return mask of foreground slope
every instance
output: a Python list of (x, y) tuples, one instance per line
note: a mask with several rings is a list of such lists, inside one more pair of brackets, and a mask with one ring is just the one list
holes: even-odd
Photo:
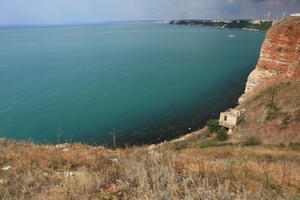
[(16, 143), (4, 140), (0, 144), (0, 167), (10, 166), (10, 169), (0, 170), (0, 199), (39, 199), (43, 200), (88, 199), (110, 200), (120, 199), (153, 200), (170, 199), (175, 200), (186, 199), (296, 199), (300, 197), (300, 150), (285, 147), (265, 146), (256, 146), (250, 147), (236, 146), (214, 147), (202, 149), (197, 146), (184, 148), (180, 150), (174, 146), (162, 146), (153, 149), (136, 147), (127, 149), (111, 151), (101, 147), (92, 147), (79, 144), (73, 144), (67, 147), (43, 146), (27, 143)]

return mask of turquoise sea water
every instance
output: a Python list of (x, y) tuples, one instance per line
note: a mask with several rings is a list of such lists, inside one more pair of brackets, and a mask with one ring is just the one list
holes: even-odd
[[(0, 28), (0, 136), (16, 139), (32, 139), (38, 142), (56, 142), (59, 136), (61, 142), (68, 140), (84, 142), (92, 144), (109, 144), (113, 131), (119, 143), (140, 143), (155, 142), (174, 137), (187, 132), (188, 128), (197, 129), (209, 118), (218, 116), (218, 112), (235, 104), (237, 98), (243, 91), (247, 75), (255, 66), (264, 37), (264, 33), (245, 31), (194, 27), (174, 26), (163, 24), (116, 24), (112, 25), (103, 25), (21, 28)], [(236, 38), (228, 38), (229, 34), (235, 34)]]

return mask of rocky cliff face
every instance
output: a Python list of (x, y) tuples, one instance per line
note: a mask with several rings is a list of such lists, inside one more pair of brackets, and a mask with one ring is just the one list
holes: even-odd
[(240, 104), (249, 96), (256, 93), (260, 90), (273, 83), (270, 83), (282, 79), (300, 79), (300, 17), (289, 17), (282, 20), (273, 25), (273, 26), (267, 33), (266, 38), (263, 44), (261, 52), (260, 58), (256, 67), (251, 73), (248, 78), (244, 95), (240, 97), (239, 102)]
[(248, 78), (244, 95), (239, 98), (239, 105), (236, 109), (244, 110), (243, 117), (239, 125), (234, 130), (237, 136), (242, 138), (253, 137), (260, 137), (264, 143), (269, 144), (291, 143), (300, 142), (300, 17), (289, 17), (275, 24), (268, 32), (262, 47), (260, 58), (256, 67), (251, 73)]

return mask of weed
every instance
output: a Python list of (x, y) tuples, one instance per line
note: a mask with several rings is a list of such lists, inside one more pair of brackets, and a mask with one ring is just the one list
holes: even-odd
[(215, 141), (209, 141), (209, 142), (199, 145), (199, 148), (205, 148), (214, 147), (218, 145), (219, 144)]
[(180, 150), (185, 149), (189, 146), (185, 143), (179, 142), (175, 143), (174, 142), (174, 146), (175, 150)]
[(228, 139), (228, 135), (226, 130), (223, 128), (221, 129), (219, 129), (217, 133), (217, 140), (222, 141), (224, 141)]
[(245, 146), (254, 146), (262, 144), (262, 142), (260, 138), (256, 137), (252, 137), (250, 138), (242, 144)]
[(289, 143), (289, 147), (292, 149), (296, 150), (300, 150), (300, 143), (298, 142), (294, 143), (290, 142), (292, 143)]
[(290, 120), (290, 116), (286, 113), (285, 112), (285, 116), (283, 120), (282, 121), (282, 125), (287, 126), (288, 125)]
[(50, 167), (54, 169), (62, 169), (65, 165), (66, 167), (67, 161), (67, 160), (61, 157), (50, 157)]
[(296, 116), (295, 120), (298, 121), (300, 121), (300, 109), (296, 111)]
[(246, 124), (246, 120), (244, 116), (240, 119), (239, 124), (240, 125), (242, 126)]
[(285, 115), (285, 113), (282, 113), (279, 109), (275, 104), (268, 104), (267, 107), (267, 115), (266, 120), (270, 120), (269, 121), (277, 119), (280, 116)]

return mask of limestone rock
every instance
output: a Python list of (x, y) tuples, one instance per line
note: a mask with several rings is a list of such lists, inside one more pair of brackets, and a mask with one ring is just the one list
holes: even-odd
[(245, 93), (239, 99), (239, 103), (242, 103), (253, 90), (264, 84), (264, 82), (281, 79), (300, 79), (300, 17), (289, 17), (275, 23), (271, 29), (267, 32), (265, 41), (264, 41), (260, 55), (260, 58), (255, 69), (251, 73), (248, 78), (246, 85)]

